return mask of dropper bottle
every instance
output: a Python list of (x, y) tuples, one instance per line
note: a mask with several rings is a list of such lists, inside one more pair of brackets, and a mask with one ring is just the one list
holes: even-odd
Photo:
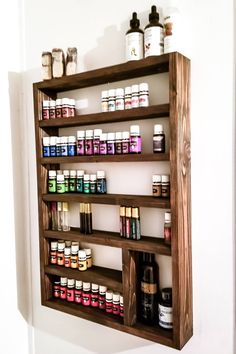
[(149, 56), (155, 56), (163, 54), (164, 50), (164, 45), (163, 40), (164, 34), (163, 30), (163, 26), (159, 21), (159, 14), (156, 9), (156, 7), (154, 4), (151, 8), (151, 12), (149, 15), (149, 24), (145, 27), (144, 32), (144, 44), (145, 58)]
[(130, 28), (126, 33), (125, 39), (126, 47), (126, 61), (137, 60), (143, 59), (143, 31), (139, 28), (140, 24), (140, 22), (138, 18), (137, 17), (137, 13), (133, 11), (132, 18), (130, 21)]

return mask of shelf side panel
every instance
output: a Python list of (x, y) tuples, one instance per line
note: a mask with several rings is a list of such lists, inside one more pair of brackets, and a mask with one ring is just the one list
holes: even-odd
[(174, 337), (175, 347), (181, 349), (192, 335), (192, 277), (191, 254), (191, 178), (190, 151), (190, 119), (189, 115), (190, 75), (190, 61), (179, 53), (171, 53), (169, 67), (170, 93), (170, 155), (171, 177), (171, 200), (172, 222), (172, 261), (173, 293), (173, 315)]

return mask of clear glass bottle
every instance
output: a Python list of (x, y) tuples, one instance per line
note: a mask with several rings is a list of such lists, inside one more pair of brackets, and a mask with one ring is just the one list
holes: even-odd
[(63, 221), (62, 216), (62, 202), (57, 202), (57, 223), (58, 231), (62, 231), (62, 221), (63, 223), (62, 219)]
[(62, 205), (62, 220), (63, 218), (62, 225), (62, 230), (65, 231), (70, 231), (69, 220), (69, 204), (67, 202), (63, 202)]
[(51, 218), (52, 222), (51, 223), (51, 227), (53, 231), (57, 231), (58, 230), (58, 226), (57, 221), (58, 223), (57, 216), (57, 202), (51, 202)]

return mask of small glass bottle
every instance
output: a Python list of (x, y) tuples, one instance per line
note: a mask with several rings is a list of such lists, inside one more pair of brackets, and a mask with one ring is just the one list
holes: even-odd
[(61, 139), (61, 156), (68, 156), (68, 137), (66, 136), (62, 136)]
[(57, 156), (56, 152), (56, 148), (57, 138), (56, 136), (51, 136), (50, 139), (50, 157), (55, 157)]
[(93, 147), (93, 151), (94, 155), (99, 155), (100, 153), (100, 137), (102, 133), (102, 129), (94, 129)]
[(74, 279), (68, 279), (67, 284), (67, 294), (66, 292), (67, 297), (67, 301), (70, 302), (74, 302), (75, 296), (74, 291), (75, 293), (74, 284), (75, 283)]
[(62, 202), (57, 202), (57, 229), (58, 231), (62, 231)]
[(54, 100), (50, 100), (49, 103), (49, 113), (50, 119), (55, 119), (56, 117), (56, 101)]
[(156, 10), (156, 6), (154, 4), (151, 8), (151, 12), (149, 15), (149, 24), (145, 27), (144, 32), (144, 42), (145, 54), (145, 58), (149, 56), (155, 56), (163, 54), (164, 50), (163, 36), (164, 36), (162, 24), (159, 21), (159, 14)]
[(62, 100), (60, 99), (56, 99), (56, 118), (62, 118)]
[(123, 317), (124, 317), (124, 308), (123, 299), (123, 295), (120, 295), (120, 316)]
[(125, 109), (131, 109), (132, 107), (132, 102), (131, 98), (132, 94), (131, 87), (129, 86), (127, 87), (125, 87), (125, 95), (124, 99)]
[(161, 179), (161, 175), (156, 174), (152, 176), (152, 193), (154, 197), (160, 197), (162, 196)]
[(65, 258), (64, 265), (65, 267), (70, 268), (71, 266), (71, 247), (65, 247), (64, 252), (64, 260)]
[(139, 86), (139, 107), (148, 107), (149, 105), (149, 92), (148, 83), (140, 83)]
[(99, 309), (104, 310), (106, 309), (106, 299), (105, 295), (107, 290), (107, 287), (105, 286), (100, 285), (99, 288), (99, 300), (98, 298), (99, 305)]
[(161, 124), (158, 124), (154, 125), (153, 145), (153, 152), (156, 153), (165, 153), (165, 135), (163, 129), (163, 125)]
[(106, 180), (105, 171), (97, 171), (97, 193), (100, 194), (106, 194), (107, 192), (107, 184)]
[(115, 135), (115, 153), (118, 154), (122, 154), (122, 132), (116, 132)]
[(72, 193), (76, 192), (76, 172), (77, 174), (76, 170), (70, 170), (69, 183), (69, 192)]
[(107, 154), (110, 155), (114, 155), (115, 153), (115, 133), (111, 132), (109, 133), (107, 133)]
[(71, 245), (71, 268), (73, 269), (77, 269), (78, 267), (78, 258), (79, 244), (75, 244), (77, 243)]
[(55, 264), (53, 265), (57, 264), (57, 257), (58, 243), (56, 241), (52, 241), (50, 244), (50, 264)]
[(108, 313), (112, 313), (113, 311), (113, 292), (109, 290), (107, 291), (106, 292), (106, 296), (105, 294), (106, 302), (106, 310), (104, 310)]
[(91, 268), (92, 266), (92, 253), (90, 248), (88, 248), (84, 249), (84, 250), (86, 254), (86, 256), (87, 268)]
[(131, 238), (136, 240), (140, 240), (141, 239), (141, 235), (140, 218), (140, 212), (138, 207), (132, 207), (131, 216)]
[(102, 133), (100, 136), (100, 140), (99, 151), (100, 155), (107, 155), (107, 133)]
[(172, 288), (163, 288), (161, 291), (161, 298), (159, 302), (158, 310), (159, 314), (159, 326), (160, 326), (165, 329), (169, 330), (173, 329), (173, 318), (172, 299)]
[(122, 88), (117, 88), (116, 91), (116, 97), (115, 102), (116, 110), (124, 110), (124, 89)]
[(130, 149), (129, 145), (130, 143), (130, 133), (128, 131), (124, 131), (123, 133), (122, 131), (122, 154), (128, 154)]
[(89, 203), (85, 203), (85, 224), (84, 222), (85, 230), (85, 234), (92, 234), (92, 217), (91, 204)]
[(83, 191), (85, 194), (89, 194), (90, 192), (90, 175), (88, 174), (84, 174), (83, 181)]
[(57, 217), (57, 202), (51, 202), (51, 220), (52, 220), (51, 224), (51, 228), (53, 231), (57, 231), (58, 230)]
[(62, 118), (69, 118), (70, 116), (70, 100), (67, 98), (62, 98)]
[(139, 125), (133, 125), (131, 126), (130, 127), (130, 153), (141, 153), (141, 143), (142, 143), (140, 134), (140, 130)]
[(49, 107), (50, 101), (48, 100), (43, 100), (42, 107), (42, 114), (43, 120), (49, 120), (50, 118)]
[(168, 175), (162, 175), (161, 178), (161, 189), (162, 197), (164, 197), (169, 198), (170, 196), (170, 176)]
[(64, 266), (64, 256), (65, 242), (58, 242), (57, 260), (57, 265)]
[(108, 92), (108, 110), (109, 112), (114, 111), (115, 111), (116, 107), (115, 102), (115, 89), (110, 89)]
[(65, 185), (65, 191), (66, 193), (69, 192), (69, 178), (70, 174), (69, 170), (63, 170), (64, 179)]
[(60, 298), (64, 300), (66, 300), (67, 296), (66, 292), (67, 290), (67, 278), (65, 277), (61, 277), (60, 280)]
[(92, 194), (96, 194), (97, 192), (97, 175), (95, 174), (91, 174), (90, 177), (90, 193)]
[(54, 281), (53, 292), (53, 296), (56, 298), (60, 298), (60, 281)]
[(137, 17), (137, 13), (133, 11), (132, 18), (130, 21), (130, 28), (126, 33), (125, 39), (126, 45), (126, 61), (135, 60), (139, 60), (143, 58), (143, 31), (139, 28), (140, 24), (140, 22), (138, 18)]
[(50, 157), (50, 137), (43, 137), (43, 157)]
[(113, 295), (113, 304), (112, 311), (114, 315), (119, 315), (120, 313), (120, 294), (116, 292), (114, 292)]
[(125, 211), (125, 206), (120, 206), (120, 236), (122, 237), (126, 237), (126, 226)]
[(91, 287), (90, 283), (86, 282), (83, 282), (83, 286), (82, 299), (82, 305), (85, 306), (90, 306), (91, 302), (91, 295), (90, 291)]
[(84, 250), (79, 250), (78, 253), (78, 267), (79, 271), (86, 271), (87, 269), (87, 267), (86, 254)]
[(71, 99), (69, 100), (70, 102), (70, 117), (74, 117), (75, 115), (75, 99)]
[(80, 203), (80, 233), (83, 233), (84, 235), (85, 231), (85, 203)]
[(80, 280), (76, 280), (75, 283), (75, 302), (78, 303), (82, 303), (82, 292), (83, 282)]
[(76, 192), (79, 193), (83, 193), (84, 189), (83, 185), (84, 175), (84, 170), (77, 170), (76, 176), (77, 174), (76, 183)]
[(82, 156), (85, 155), (85, 131), (77, 131), (77, 154), (78, 156)]
[(138, 108), (139, 106), (139, 85), (137, 84), (135, 84), (131, 86), (131, 104), (132, 108)]
[(69, 136), (68, 139), (68, 156), (76, 156), (76, 137), (74, 136)]
[(129, 239), (131, 239), (131, 218), (132, 214), (131, 207), (126, 207), (125, 210), (125, 222), (126, 228), (125, 237)]
[(54, 170), (49, 170), (48, 175), (48, 192), (51, 193), (56, 193), (57, 189), (57, 182), (56, 171)]
[(93, 156), (93, 130), (86, 130), (85, 133), (85, 155), (91, 156), (92, 154)]
[(57, 193), (61, 193), (59, 194), (65, 193), (65, 186), (64, 175), (62, 174), (57, 174)]
[(164, 239), (166, 243), (170, 244), (171, 242), (171, 212), (165, 212), (164, 227)]
[(108, 92), (107, 90), (103, 90), (101, 93), (101, 108), (102, 112), (108, 112)]
[(57, 137), (56, 142), (56, 156), (59, 157), (61, 156), (61, 138), (59, 137)]
[(70, 231), (70, 228), (68, 218), (69, 210), (69, 206), (68, 202), (63, 202), (62, 205), (62, 221), (63, 219), (62, 226), (62, 231), (66, 231), (64, 232)]
[(91, 290), (91, 307), (98, 308), (99, 306), (98, 300), (99, 298), (99, 288), (98, 284), (96, 284), (92, 283)]

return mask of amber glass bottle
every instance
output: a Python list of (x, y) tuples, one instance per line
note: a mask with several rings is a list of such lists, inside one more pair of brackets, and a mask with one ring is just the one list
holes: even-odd
[(143, 253), (141, 258), (141, 274), (140, 272), (141, 280), (141, 296), (140, 303), (141, 301), (140, 316), (140, 320), (144, 323), (148, 325), (154, 325), (158, 323), (158, 300), (159, 278), (159, 269), (158, 265), (155, 260), (155, 254), (149, 253)]

